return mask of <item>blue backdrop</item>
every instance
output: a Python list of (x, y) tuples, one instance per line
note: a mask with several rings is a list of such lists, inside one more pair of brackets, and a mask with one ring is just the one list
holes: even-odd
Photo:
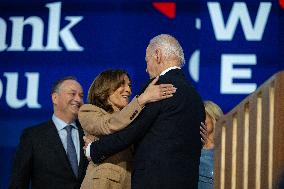
[(179, 40), (184, 50), (186, 62), (183, 70), (189, 81), (193, 83), (204, 99), (214, 100), (226, 113), (272, 75), (284, 68), (283, 56), (284, 42), (284, 15), (283, 1), (268, 0), (264, 1), (250, 0), (241, 1), (225, 0), (220, 1), (192, 0), (161, 1), (123, 0), (70, 0), (66, 1), (14, 0), (1, 0), (0, 5), (0, 171), (0, 188), (7, 188), (9, 176), (11, 170), (12, 158), (22, 130), (27, 127), (49, 119), (52, 114), (52, 106), (50, 94), (51, 85), (57, 79), (71, 74), (79, 79), (86, 94), (89, 86), (96, 75), (107, 68), (119, 68), (126, 69), (130, 74), (133, 84), (133, 93), (137, 94), (143, 84), (148, 78), (145, 69), (145, 50), (150, 39), (156, 35), (163, 33), (171, 34)]

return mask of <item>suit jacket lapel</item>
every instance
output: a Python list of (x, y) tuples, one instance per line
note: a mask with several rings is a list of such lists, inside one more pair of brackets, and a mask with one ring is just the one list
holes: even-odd
[(84, 153), (82, 149), (83, 149), (84, 143), (83, 139), (84, 133), (79, 122), (77, 120), (76, 124), (78, 128), (79, 133), (80, 149), (80, 156), (79, 169), (78, 178), (82, 177), (85, 171), (86, 165), (87, 160)]
[(63, 166), (64, 166), (70, 171), (67, 171), (75, 177), (75, 176), (73, 172), (70, 164), (65, 150), (62, 143), (57, 130), (52, 120), (50, 120), (48, 124), (47, 131), (47, 133), (50, 137), (50, 143), (55, 152), (55, 155), (58, 156), (59, 161), (62, 162)]

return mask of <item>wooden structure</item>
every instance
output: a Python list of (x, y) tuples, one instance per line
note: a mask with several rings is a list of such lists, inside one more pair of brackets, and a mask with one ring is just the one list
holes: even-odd
[(263, 84), (252, 94), (247, 97), (237, 106), (227, 114), (220, 119), (217, 123), (215, 131), (215, 151), (214, 174), (214, 189), (272, 189), (279, 188), (280, 181), (283, 182), (284, 176), (284, 70), (273, 76)]

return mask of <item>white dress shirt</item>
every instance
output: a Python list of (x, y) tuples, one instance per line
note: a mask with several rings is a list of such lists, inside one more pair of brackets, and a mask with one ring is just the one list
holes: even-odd
[(70, 124), (65, 123), (65, 122), (53, 114), (52, 119), (55, 125), (62, 143), (65, 150), (66, 152), (67, 146), (67, 132), (65, 128), (68, 125), (72, 125), (73, 127), (72, 131), (71, 132), (72, 138), (75, 148), (77, 156), (78, 164), (79, 166), (80, 158), (80, 145), (79, 134), (78, 127), (77, 127), (75, 122), (73, 122)]

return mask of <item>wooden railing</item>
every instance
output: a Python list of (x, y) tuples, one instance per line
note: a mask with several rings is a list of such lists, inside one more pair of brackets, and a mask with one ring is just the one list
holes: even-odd
[(279, 188), (279, 184), (284, 175), (284, 86), (284, 70), (273, 76), (263, 84), (252, 94), (246, 98), (232, 110), (217, 122), (215, 130), (215, 150), (214, 173), (214, 189), (272, 189)]

